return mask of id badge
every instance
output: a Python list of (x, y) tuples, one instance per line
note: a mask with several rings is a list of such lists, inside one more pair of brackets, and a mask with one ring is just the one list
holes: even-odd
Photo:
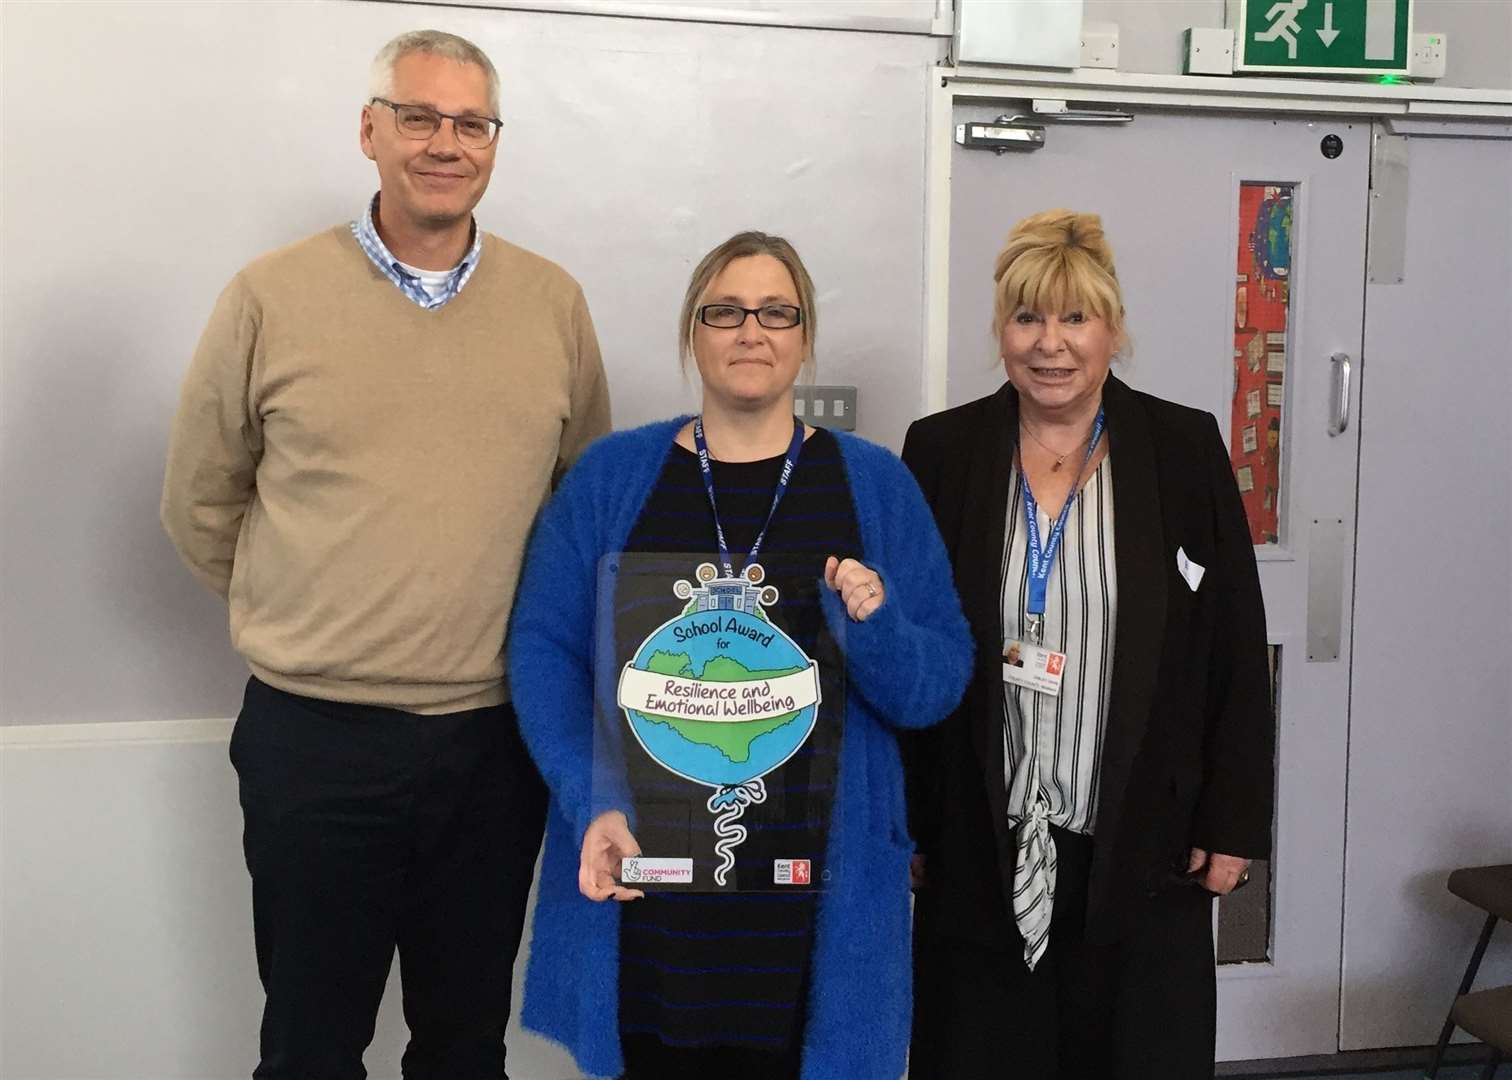
[(1005, 683), (1052, 696), (1059, 696), (1064, 674), (1066, 655), (1023, 641), (1008, 641), (1004, 646), (1002, 660), (1003, 679)]

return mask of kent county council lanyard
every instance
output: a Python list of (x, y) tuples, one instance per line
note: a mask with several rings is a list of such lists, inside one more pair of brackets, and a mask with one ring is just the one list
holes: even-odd
[[(733, 563), (719, 518), (708, 449), (703, 430), (702, 420), (700, 415), (694, 419), (693, 434), (701, 473), (714, 518), (722, 567), (727, 578), (734, 578)], [(767, 519), (751, 547), (747, 560), (747, 565), (755, 562), (764, 538), (788, 485), (803, 443), (803, 424), (795, 417), (793, 434), (777, 484)]]
[[(1023, 502), (1027, 524), (1028, 601), (1026, 607), (1030, 631), (1034, 635), (1036, 644), (1042, 644), (1043, 626), (1048, 579), (1059, 549), (1072, 505), (1078, 494), (1074, 488), (1065, 501), (1047, 543), (1042, 546), (1037, 517), (1037, 504), (1025, 474), (1023, 488)], [(1100, 408), (1093, 426), (1090, 443), (1081, 468), (1084, 472), (1094, 453), (1105, 425), (1104, 411)]]

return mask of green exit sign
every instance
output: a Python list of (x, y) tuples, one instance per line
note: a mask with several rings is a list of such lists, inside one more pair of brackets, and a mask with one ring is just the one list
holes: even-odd
[(1406, 75), (1412, 30), (1412, 0), (1229, 0), (1230, 25), (1236, 28), (1235, 72), (1350, 75)]

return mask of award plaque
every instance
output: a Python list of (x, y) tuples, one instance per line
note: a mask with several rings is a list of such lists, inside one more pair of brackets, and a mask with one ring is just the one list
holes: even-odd
[(819, 605), (824, 583), (814, 575), (814, 557), (772, 556), (727, 577), (712, 559), (686, 553), (623, 553), (606, 557), (600, 564), (597, 675), (596, 806), (620, 803), (643, 854), (624, 861), (619, 880), (632, 888), (705, 892), (823, 889), (836, 879), (839, 868), (830, 862), (826, 841), (831, 828), (844, 708), (844, 655)]

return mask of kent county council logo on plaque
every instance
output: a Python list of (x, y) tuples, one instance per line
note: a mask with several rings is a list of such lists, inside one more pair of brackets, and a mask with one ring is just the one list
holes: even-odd
[(765, 777), (801, 749), (814, 729), (821, 698), (817, 666), (762, 610), (779, 599), (759, 563), (746, 566), (739, 577), (721, 577), (712, 563), (697, 566), (697, 585), (679, 579), (671, 591), (686, 604), (681, 614), (654, 630), (622, 671), (617, 696), (635, 738), (654, 761), (676, 775), (713, 789), (706, 806), (715, 815), (716, 851), (722, 861), (713, 876), (722, 887), (734, 862), (733, 849), (746, 839), (746, 829), (738, 823), (745, 806), (766, 801)]

